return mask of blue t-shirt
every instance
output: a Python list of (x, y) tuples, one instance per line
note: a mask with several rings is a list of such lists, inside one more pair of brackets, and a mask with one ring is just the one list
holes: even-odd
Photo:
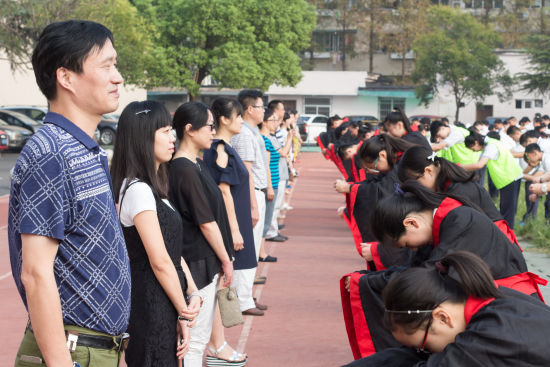
[(114, 201), (106, 155), (97, 143), (71, 122), (59, 114), (48, 113), (44, 120), (45, 124), (25, 145), (15, 165), (11, 184), (8, 234), (11, 266), (14, 279), (23, 302), (27, 306), (25, 290), (21, 282), (22, 251), (21, 234), (33, 234), (54, 238), (60, 242), (54, 263), (54, 273), (59, 292), (64, 323), (87, 328), (117, 336), (127, 330), (130, 310), (130, 271), (128, 257)]
[(279, 165), (280, 155), (273, 145), (271, 141), (268, 137), (262, 135), (263, 140), (264, 139), (266, 151), (270, 153), (269, 167), (271, 175), (272, 188), (277, 190), (280, 179), (279, 178)]

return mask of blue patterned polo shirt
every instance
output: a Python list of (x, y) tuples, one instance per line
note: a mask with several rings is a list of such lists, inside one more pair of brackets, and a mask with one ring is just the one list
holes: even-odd
[(59, 247), (54, 263), (54, 273), (60, 297), (64, 323), (87, 328), (117, 336), (127, 329), (130, 310), (130, 270), (127, 252), (114, 201), (105, 151), (91, 138), (75, 125), (61, 115), (49, 112), (44, 119), (45, 124), (27, 143), (21, 152), (14, 169), (11, 186), (9, 209), (9, 225), (8, 229), (10, 258), (14, 280), (24, 303), (27, 308), (25, 290), (21, 280), (22, 251), (21, 234), (33, 234), (50, 237), (59, 240)]

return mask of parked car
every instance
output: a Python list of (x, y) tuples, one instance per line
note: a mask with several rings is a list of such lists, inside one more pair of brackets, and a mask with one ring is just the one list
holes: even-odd
[(416, 118), (416, 119), (421, 120), (422, 118), (426, 118), (430, 119), (430, 122), (437, 121), (435, 120), (440, 120), (444, 118), (444, 116), (430, 115), (413, 115), (408, 117), (409, 119), (409, 121), (411, 121)]
[(4, 130), (0, 130), (0, 151), (4, 151), (8, 149), (8, 137)]
[(116, 135), (117, 128), (118, 124), (118, 120), (119, 116), (115, 114), (104, 114), (103, 118), (99, 124), (95, 134), (96, 139), (100, 144), (105, 145), (113, 145)]
[(15, 126), (8, 124), (5, 120), (0, 119), (0, 129), (4, 131), (8, 138), (8, 149), (15, 149), (20, 150), (30, 138), (34, 134), (28, 130), (19, 126)]
[(48, 113), (49, 109), (45, 106), (28, 106), (21, 105), (17, 106), (4, 106), (0, 107), (0, 109), (8, 110), (17, 112), (25, 115), (40, 123), (42, 123), (46, 114)]
[(4, 120), (9, 125), (21, 127), (26, 129), (33, 133), (37, 132), (43, 125), (40, 123), (23, 114), (14, 111), (6, 110), (0, 110), (0, 119)]
[(491, 116), (484, 119), (490, 123), (488, 124), (493, 125), (496, 120), (499, 119), (504, 122), (510, 117), (497, 117)]
[(315, 144), (315, 138), (321, 133), (326, 131), (326, 126), (328, 117), (324, 115), (312, 114), (303, 114), (305, 115), (300, 115), (297, 122), (302, 140), (307, 144)]
[(379, 124), (379, 120), (374, 116), (370, 115), (348, 115), (350, 116), (345, 116), (347, 117), (349, 121), (351, 121), (364, 124), (364, 123), (368, 123), (372, 125), (375, 129), (378, 124)]

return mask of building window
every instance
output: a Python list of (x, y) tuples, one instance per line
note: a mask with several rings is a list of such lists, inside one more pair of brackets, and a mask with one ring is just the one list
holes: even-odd
[(539, 108), (543, 108), (543, 100), (541, 99), (519, 99), (515, 100), (516, 109), (524, 109)]
[(379, 116), (381, 121), (395, 108), (399, 107), (404, 113), (405, 109), (405, 98), (383, 97), (378, 97), (379, 112)]
[(304, 103), (304, 114), (320, 114), (330, 116), (331, 107), (331, 103), (330, 98), (316, 97), (306, 97)]

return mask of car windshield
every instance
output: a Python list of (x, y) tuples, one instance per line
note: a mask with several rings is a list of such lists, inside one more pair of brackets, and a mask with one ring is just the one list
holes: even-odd
[(0, 126), (10, 126), (8, 123), (3, 120), (0, 119)]
[(301, 115), (303, 116), (299, 116), (297, 122), (300, 123), (304, 123), (309, 120), (310, 117), (308, 116)]
[(10, 111), (6, 113), (8, 113), (27, 124), (31, 125), (40, 126), (41, 124), (35, 120), (21, 113), (13, 111)]

